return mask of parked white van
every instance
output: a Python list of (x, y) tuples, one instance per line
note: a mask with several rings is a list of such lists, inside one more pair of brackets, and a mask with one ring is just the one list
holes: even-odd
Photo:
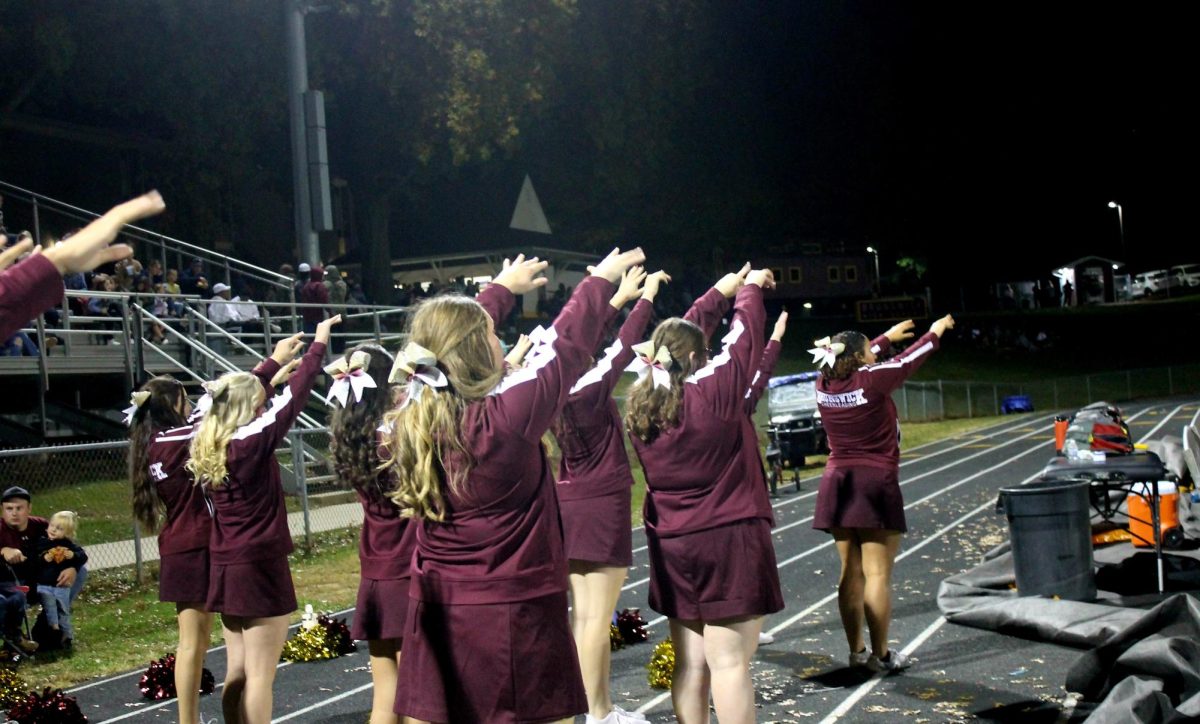
[(1176, 279), (1179, 286), (1189, 288), (1200, 287), (1200, 264), (1190, 264), (1178, 265), (1171, 267), (1170, 272)]
[(1180, 286), (1180, 282), (1174, 273), (1164, 269), (1145, 272), (1136, 275), (1133, 280), (1133, 296), (1138, 297), (1146, 297), (1158, 294), (1167, 294), (1169, 290)]

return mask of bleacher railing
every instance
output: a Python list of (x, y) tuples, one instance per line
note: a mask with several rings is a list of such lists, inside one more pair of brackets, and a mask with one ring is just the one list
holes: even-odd
[[(238, 279), (248, 280), (269, 288), (275, 299), (290, 301), (295, 299), (295, 279), (236, 258), (134, 225), (127, 225), (120, 234), (117, 240), (131, 245), (135, 251), (134, 258), (144, 263), (154, 259), (159, 260), (164, 269), (175, 268), (181, 272), (189, 267), (193, 259), (200, 259), (211, 272), (208, 276), (209, 283), (221, 281), (231, 285)], [(6, 203), (17, 202), (28, 205), (30, 230), (36, 244), (49, 243), (49, 226), (57, 233), (63, 233), (71, 228), (84, 225), (99, 217), (98, 214), (8, 183), (0, 181), (0, 191)], [(9, 232), (14, 233), (24, 229), (13, 223), (12, 207), (6, 205), (6, 217), (11, 225)], [(51, 221), (47, 216), (53, 217), (58, 223)]]

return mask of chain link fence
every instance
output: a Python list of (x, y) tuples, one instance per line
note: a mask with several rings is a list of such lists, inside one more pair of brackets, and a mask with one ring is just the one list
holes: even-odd
[(1072, 376), (1036, 378), (1014, 383), (998, 383), (967, 381), (908, 382), (893, 394), (900, 420), (910, 422), (1000, 415), (1012, 410), (1005, 400), (1014, 397), (1026, 397), (1036, 410), (1056, 410), (1077, 408), (1100, 400), (1113, 401), (1166, 396), (1200, 392), (1200, 365), (1186, 365)]
[[(95, 443), (0, 450), (0, 472), (5, 486), (20, 485), (32, 493), (32, 514), (46, 518), (61, 510), (73, 510), (80, 516), (76, 540), (89, 554), (89, 570), (128, 569), (135, 578), (142, 579), (146, 564), (158, 560), (157, 538), (152, 535), (142, 535), (132, 517), (131, 494), (127, 473), (128, 440)], [(276, 452), (280, 465), (290, 532), (300, 547), (311, 546), (314, 534), (361, 525), (362, 511), (354, 492), (339, 487), (328, 458), (329, 439), (328, 428), (294, 429)]]

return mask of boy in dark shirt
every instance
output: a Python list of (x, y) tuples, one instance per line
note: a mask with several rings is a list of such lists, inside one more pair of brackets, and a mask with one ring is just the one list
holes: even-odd
[(37, 541), (37, 554), (41, 562), (38, 580), (38, 594), (49, 625), (54, 631), (61, 631), (63, 645), (68, 647), (75, 636), (71, 620), (71, 605), (73, 598), (73, 586), (58, 586), (59, 577), (63, 570), (72, 568), (78, 571), (87, 561), (87, 553), (72, 540), (77, 530), (77, 515), (71, 511), (60, 511), (50, 518), (46, 534)]

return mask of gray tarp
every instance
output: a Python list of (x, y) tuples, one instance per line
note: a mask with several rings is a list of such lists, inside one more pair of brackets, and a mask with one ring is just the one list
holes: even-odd
[(1068, 691), (1083, 693), (1085, 702), (1100, 702), (1087, 721), (1103, 724), (1122, 722), (1178, 722), (1199, 720), (1200, 714), (1200, 605), (1191, 594), (1174, 595), (1148, 611), (1105, 604), (1058, 600), (1039, 597), (1017, 597), (1011, 556), (1007, 544), (989, 553), (980, 566), (944, 580), (939, 587), (937, 603), (948, 620), (954, 623), (1090, 650), (1071, 668), (1065, 685)]

